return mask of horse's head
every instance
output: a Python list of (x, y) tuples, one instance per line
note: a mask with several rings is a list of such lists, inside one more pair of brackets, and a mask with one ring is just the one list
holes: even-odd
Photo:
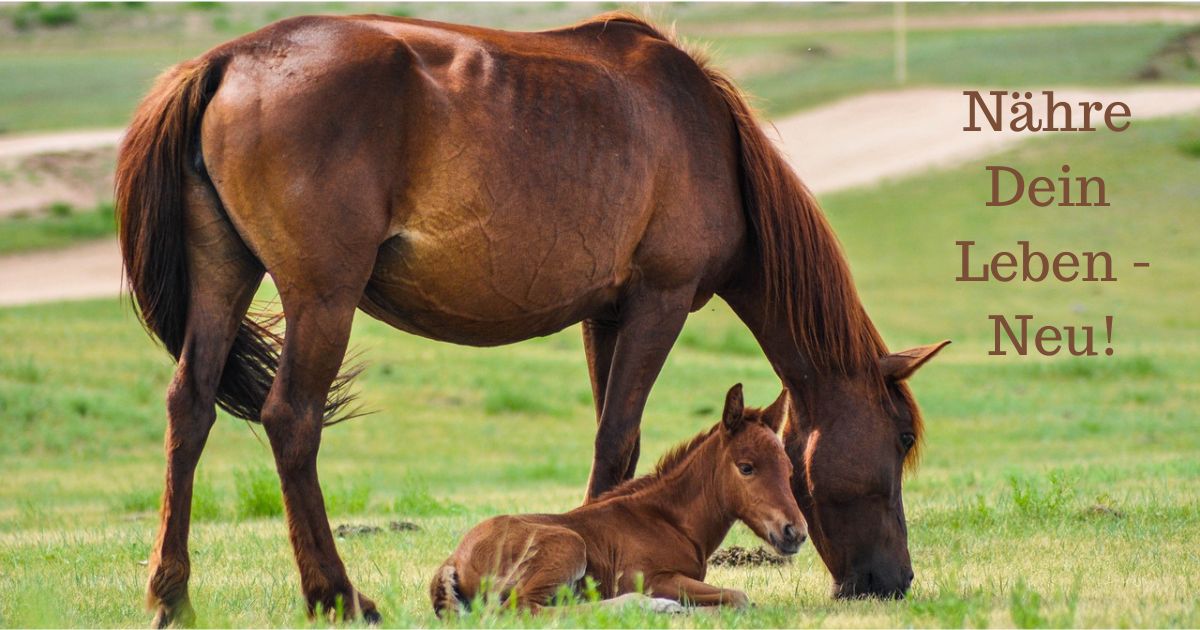
[(716, 484), (723, 496), (722, 502), (731, 507), (734, 515), (782, 555), (794, 554), (807, 537), (807, 527), (790, 486), (793, 467), (777, 434), (787, 413), (787, 393), (783, 393), (770, 407), (764, 409), (744, 408), (742, 387), (739, 383), (728, 391), (719, 431), (720, 451)]
[(867, 377), (824, 377), (802, 404), (792, 408), (795, 415), (784, 431), (786, 447), (796, 468), (792, 486), (809, 525), (814, 544), (833, 576), (835, 598), (874, 596), (902, 599), (911, 584), (913, 573), (907, 545), (907, 531), (901, 492), (903, 469), (916, 461), (922, 430), (919, 412), (904, 381), (943, 347), (946, 341), (889, 355), (879, 360), (880, 374)]

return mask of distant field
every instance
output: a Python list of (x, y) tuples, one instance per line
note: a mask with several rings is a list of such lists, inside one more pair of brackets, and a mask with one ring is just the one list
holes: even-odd
[[(592, 14), (622, 6), (616, 3), (574, 4), (341, 4), (333, 3), (224, 5), (100, 3), (96, 5), (0, 5), (0, 133), (124, 125), (134, 105), (158, 73), (170, 65), (279, 18), (302, 13), (376, 12), (521, 29), (534, 29), (567, 24)], [(706, 33), (689, 39), (709, 44), (718, 60), (755, 94), (768, 114), (778, 115), (854, 93), (893, 86), (893, 42), (890, 30), (867, 32), (821, 29), (820, 24), (845, 25), (847, 20), (887, 17), (891, 7), (876, 4), (742, 5), (735, 9), (718, 4), (653, 5), (648, 12), (664, 24), (675, 22), (681, 34)], [(910, 84), (1018, 84), (1030, 88), (1053, 84), (1131, 84), (1154, 55), (1188, 27), (1162, 25), (982, 29), (912, 31), (909, 36)], [(974, 15), (1014, 9), (1011, 5), (914, 4), (910, 13)], [(756, 34), (754, 25), (791, 21), (817, 28), (814, 32), (786, 35)], [(1171, 70), (1162, 77), (1174, 81), (1200, 81), (1200, 71), (1193, 65)], [(1061, 8), (1041, 5), (1021, 11)]]
[(0, 218), (0, 255), (62, 247), (80, 242), (111, 236), (115, 233), (114, 210), (112, 204), (103, 204), (91, 210), (77, 210), (63, 204), (57, 204), (46, 216)]
[[(746, 590), (758, 608), (664, 618), (631, 613), (552, 614), (535, 622), (555, 626), (1200, 626), (1200, 460), (1200, 358), (1200, 277), (1195, 273), (1200, 125), (1195, 117), (1135, 125), (1129, 132), (1034, 141), (987, 162), (1018, 166), (1030, 174), (1053, 173), (1065, 161), (1078, 173), (1104, 175), (1114, 202), (1108, 209), (983, 208), (986, 176), (981, 163), (824, 200), (848, 251), (867, 306), (894, 349), (950, 337), (956, 343), (914, 379), (930, 432), (923, 466), (905, 485), (916, 580), (911, 598), (902, 602), (831, 602), (827, 575), (811, 547), (784, 568), (716, 568), (711, 582)], [(388, 625), (435, 625), (424, 590), (431, 572), (470, 524), (501, 511), (567, 510), (579, 501), (588, 473), (594, 421), (578, 329), (498, 350), (472, 349), (423, 341), (360, 316), (353, 340), (371, 364), (360, 383), (365, 403), (379, 413), (327, 430), (320, 464), (334, 525), (412, 520), (424, 531), (347, 537), (339, 545), (357, 584), (380, 603)], [(5, 420), (0, 455), (0, 625), (130, 626), (149, 620), (139, 608), (162, 474), (163, 398), (170, 360), (146, 338), (127, 307), (113, 300), (0, 310), (0, 416)], [(205, 626), (303, 625), (301, 601), (262, 431), (225, 418), (218, 422), (200, 467), (193, 549), (193, 599)], [(770, 402), (780, 386), (750, 338), (719, 300), (692, 317), (650, 400), (644, 427), (643, 471), (666, 447), (713, 423), (725, 389), (741, 380), (753, 405)], [(1027, 238), (1043, 248), (1110, 249), (1120, 281), (1103, 285), (969, 286), (953, 283), (959, 253), (952, 242), (966, 238), (991, 251)], [(1084, 359), (987, 358), (991, 332), (986, 314), (1023, 312), (1054, 322), (1096, 324), (1115, 314), (1115, 357)], [(462, 625), (521, 626), (532, 620), (492, 615), (465, 619)], [(739, 525), (728, 544), (757, 545)], [(1152, 269), (1133, 271), (1131, 261), (1149, 259)]]

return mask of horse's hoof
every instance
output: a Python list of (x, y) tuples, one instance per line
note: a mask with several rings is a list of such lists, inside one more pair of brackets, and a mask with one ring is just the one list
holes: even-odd
[(189, 628), (195, 625), (195, 613), (189, 601), (186, 599), (174, 605), (170, 605), (161, 602), (157, 605), (155, 615), (151, 623), (151, 628), (160, 629), (171, 627), (178, 628)]
[(368, 610), (364, 610), (362, 614), (362, 620), (367, 624), (371, 626), (376, 626), (380, 624), (382, 620), (382, 615), (375, 609), (373, 608)]

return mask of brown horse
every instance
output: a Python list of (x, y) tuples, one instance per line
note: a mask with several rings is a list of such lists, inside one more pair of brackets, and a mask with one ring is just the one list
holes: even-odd
[(745, 593), (704, 584), (708, 559), (739, 519), (784, 556), (794, 554), (806, 538), (806, 527), (790, 487), (792, 467), (777, 434), (786, 416), (786, 389), (768, 409), (744, 409), (741, 384), (729, 390), (720, 422), (665, 455), (651, 474), (624, 482), (587, 504), (565, 514), (505, 515), (486, 520), (469, 531), (455, 551), (436, 572), (429, 588), (433, 607), (439, 617), (446, 611), (469, 606), (473, 599), (492, 597), (534, 610), (549, 603), (563, 586), (581, 594), (585, 579), (591, 578), (603, 600), (639, 591), (655, 597), (699, 605), (747, 605)]
[[(150, 561), (148, 599), (159, 625), (189, 614), (187, 541), (193, 473), (219, 406), (238, 417), (262, 423), (272, 448), (284, 494), (289, 532), (309, 608), (346, 603), (346, 613), (377, 617), (373, 603), (353, 589), (330, 533), (315, 465), (323, 426), (344, 409), (342, 362), (356, 309), (426, 338), (483, 346), (505, 344), (555, 332), (581, 320), (599, 424), (587, 497), (594, 499), (633, 474), (638, 456), (639, 424), (647, 396), (689, 312), (720, 294), (752, 331), (795, 402), (786, 445), (797, 467), (792, 486), (839, 595), (903, 595), (912, 577), (900, 491), (903, 461), (913, 461), (922, 426), (904, 379), (941, 346), (890, 355), (860, 303), (840, 246), (815, 201), (759, 127), (745, 100), (730, 80), (636, 17), (609, 14), (560, 31), (517, 33), (380, 16), (306, 17), (280, 21), (165, 72), (136, 111), (119, 155), (116, 190), (120, 239), (127, 276), (145, 325), (179, 362), (167, 395), (166, 480), (158, 538)], [(279, 289), (286, 327), (283, 339), (246, 313), (265, 272)]]

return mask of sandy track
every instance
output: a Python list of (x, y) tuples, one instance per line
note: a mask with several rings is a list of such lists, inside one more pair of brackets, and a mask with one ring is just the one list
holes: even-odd
[[(962, 128), (968, 124), (965, 97), (960, 90), (938, 88), (905, 90), (862, 95), (786, 118), (776, 123), (783, 145), (797, 171), (815, 192), (824, 193), (865, 185), (930, 169), (950, 166), (1008, 148), (1015, 143), (1039, 134), (983, 131), (963, 133)], [(1122, 100), (1130, 106), (1133, 121), (1200, 111), (1200, 87), (1136, 89), (1055, 89), (1056, 99), (1069, 102)], [(1045, 111), (1045, 99), (1036, 94), (1033, 103), (1039, 115)]]
[[(961, 90), (940, 88), (906, 90), (866, 94), (806, 112), (775, 122), (785, 151), (789, 154), (795, 168), (816, 193), (823, 194), (948, 166), (1002, 150), (1033, 134), (960, 131), (966, 123), (966, 110)], [(0, 306), (74, 299), (116, 296), (122, 284), (118, 247), (112, 239), (60, 250), (0, 257)], [(1073, 102), (1084, 100), (1125, 100), (1133, 112), (1133, 122), (1150, 118), (1200, 111), (1200, 87), (1108, 90), (1068, 89), (1055, 91), (1059, 98)], [(0, 152), (79, 149), (67, 140), (76, 140), (90, 148), (115, 145), (121, 134), (117, 131), (28, 136), (0, 142)]]
[(0, 137), (0, 159), (16, 159), (38, 154), (97, 149), (116, 146), (124, 134), (124, 129), (98, 129), (45, 134), (26, 134)]

